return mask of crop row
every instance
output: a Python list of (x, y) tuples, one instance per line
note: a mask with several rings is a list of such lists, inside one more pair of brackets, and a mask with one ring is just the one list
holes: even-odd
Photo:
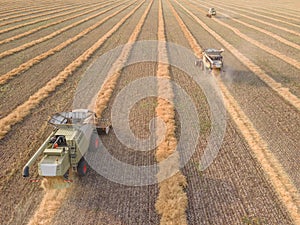
[[(254, 126), (242, 110), (220, 79), (218, 79), (218, 84), (223, 94), (226, 108), (230, 115), (248, 143), (255, 157), (263, 168), (267, 176), (270, 180), (280, 198), (296, 223), (299, 223), (300, 218), (297, 209), (297, 205), (300, 199), (298, 195), (297, 190), (285, 172), (281, 165), (268, 148), (268, 147), (264, 140), (260, 137), (259, 133), (255, 130)], [(199, 50), (200, 46), (194, 49), (195, 43), (195, 38), (193, 38), (191, 33), (186, 26), (173, 7), (172, 6), (172, 11), (177, 20), (189, 43), (195, 54), (200, 54)], [(184, 8), (189, 14), (190, 12)]]
[[(17, 123), (23, 120), (30, 112), (34, 108), (43, 100), (51, 94), (59, 85), (63, 84), (66, 79), (78, 68), (91, 57), (94, 52), (103, 45), (103, 44), (113, 33), (117, 31), (120, 26), (132, 15), (136, 9), (130, 13), (126, 16), (101, 38), (80, 56), (55, 77), (47, 83), (44, 87), (40, 89), (35, 93), (25, 102), (19, 106), (8, 115), (0, 120), (0, 128), (1, 126), (0, 139), (1, 139), (10, 131), (12, 126)], [(133, 1), (130, 5), (126, 6), (114, 13), (106, 17), (98, 23), (93, 25), (92, 27), (99, 26), (100, 24), (113, 17), (135, 3)], [(76, 36), (89, 32), (92, 28), (90, 27)], [(29, 67), (34, 66), (31, 64), (25, 66)], [(48, 55), (47, 57), (51, 55), (48, 51)], [(140, 6), (141, 4), (137, 5)], [(55, 52), (51, 53), (54, 54)]]

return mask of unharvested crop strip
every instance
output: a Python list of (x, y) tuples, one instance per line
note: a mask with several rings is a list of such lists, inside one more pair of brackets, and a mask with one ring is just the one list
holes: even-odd
[(288, 40), (283, 38), (280, 36), (261, 28), (255, 26), (242, 21), (234, 18), (226, 14), (218, 12), (218, 14), (224, 15), (225, 16), (231, 20), (241, 24), (248, 27), (256, 30), (267, 35), (268, 35), (273, 38), (283, 43), (284, 44), (288, 45), (299, 50), (300, 50), (300, 45), (296, 44), (296, 43), (289, 41)]
[[(0, 59), (13, 54), (24, 50), (28, 48), (36, 45), (43, 42), (53, 38), (70, 29), (81, 24), (107, 12), (107, 10), (102, 11), (104, 12), (99, 12), (95, 14), (85, 18), (79, 21), (77, 21), (71, 24), (52, 33), (48, 35), (24, 44), (18, 47), (8, 50), (4, 52), (0, 53)], [(114, 8), (109, 8), (109, 10), (110, 10), (123, 4), (125, 4), (123, 2), (115, 6), (112, 7)], [(98, 9), (94, 9), (90, 11), (92, 11), (99, 10), (99, 8)], [(100, 9), (104, 7), (99, 7), (101, 8)], [(108, 4), (112, 5), (109, 3), (108, 3)], [(0, 83), (1, 85), (1, 80)]]
[[(235, 14), (246, 18), (252, 20), (266, 25), (269, 26), (282, 30), (295, 35), (300, 36), (300, 33), (290, 29), (276, 25), (272, 23), (267, 22), (253, 17), (248, 16), (244, 14), (239, 13), (235, 11), (230, 10), (232, 8), (227, 6), (223, 4), (219, 4), (221, 3), (219, 1), (218, 3), (218, 8), (231, 12)], [(231, 8), (229, 9), (225, 9), (221, 7), (220, 6), (222, 5), (226, 8)]]
[(102, 1), (99, 5), (102, 7), (98, 8), (94, 8), (99, 4), (93, 4), (93, 6), (89, 6), (74, 10), (70, 12), (64, 13), (66, 14), (62, 14), (59, 16), (64, 16), (78, 12), (92, 7), (93, 9), (67, 18), (44, 25), (41, 26), (30, 30), (25, 32), (8, 38), (0, 41), (0, 45), (3, 44), (16, 40), (34, 33), (46, 28), (62, 23), (67, 21), (90, 13), (98, 10), (102, 8), (107, 6), (109, 4), (113, 4), (111, 3), (106, 3), (106, 1), (104, 5)]
[(253, 12), (254, 11), (247, 9), (249, 10), (241, 9), (245, 7), (238, 6), (234, 4), (230, 3), (232, 4), (228, 4), (233, 6), (228, 6), (230, 7), (234, 7), (234, 8), (243, 12), (245, 12), (258, 16), (272, 20), (278, 22), (290, 25), (291, 26), (298, 27), (299, 29), (300, 25), (295, 24), (285, 21), (271, 17), (267, 16), (257, 13)]
[(255, 74), (271, 88), (277, 93), (284, 99), (292, 105), (298, 110), (300, 111), (300, 100), (288, 90), (288, 88), (283, 87), (282, 84), (277, 82), (269, 76), (258, 66), (241, 53), (235, 48), (209, 27), (197, 17), (183, 6), (183, 5), (176, 0), (173, 0), (186, 12), (200, 25), (218, 41), (225, 47), (243, 64), (251, 71)]
[[(129, 5), (122, 8), (114, 13), (111, 14), (100, 21), (87, 28), (86, 29), (75, 36), (62, 43), (51, 49), (37, 56), (22, 64), (18, 67), (10, 71), (5, 74), (0, 76), (0, 85), (5, 83), (12, 78), (17, 75), (24, 72), (33, 66), (52, 55), (60, 51), (67, 46), (83, 37), (85, 35), (92, 31), (111, 18), (120, 13), (127, 8), (134, 4), (134, 3), (129, 4)], [(107, 12), (115, 8), (117, 6), (113, 6), (99, 13), (99, 15)]]
[[(49, 15), (59, 12), (64, 11), (75, 8), (81, 7), (85, 5), (86, 4), (80, 4), (82, 5), (68, 6), (63, 7), (61, 6), (56, 6), (46, 10), (42, 10), (41, 12), (46, 12), (37, 15), (33, 15), (31, 14), (33, 13), (28, 13), (28, 15), (32, 15), (31, 16), (24, 18), (26, 15), (20, 16), (15, 16), (15, 18), (17, 17), (21, 17), (23, 18), (11, 21), (8, 21), (1, 24), (0, 23), (0, 27), (8, 25), (15, 23), (21, 22), (27, 20), (32, 19)], [(10, 18), (6, 18), (7, 21)], [(58, 10), (60, 11), (57, 11)]]
[[(297, 67), (295, 68), (300, 69), (300, 62), (285, 55), (263, 44), (253, 39), (246, 35), (236, 28), (233, 27), (217, 19), (213, 18), (212, 19), (224, 27), (226, 27), (235, 33), (236, 35), (261, 49), (278, 58), (284, 61), (292, 66)], [(191, 6), (195, 8), (197, 6)], [(197, 8), (198, 10), (198, 7)]]
[[(21, 17), (23, 18), (17, 20), (5, 22), (5, 23), (0, 24), (0, 27), (16, 23), (21, 22), (25, 20), (34, 19), (40, 17), (42, 17), (54, 14), (61, 12), (62, 12), (75, 8), (79, 7), (77, 6), (70, 6), (72, 7), (69, 6), (65, 7), (56, 7), (52, 8), (55, 9), (55, 10), (41, 14), (37, 15), (35, 15), (25, 18)], [(83, 6), (82, 4), (81, 7)]]
[[(171, 177), (166, 179), (164, 175), (170, 171), (179, 170), (179, 153), (176, 151), (177, 141), (175, 134), (176, 127), (175, 120), (175, 111), (173, 103), (158, 97), (156, 111), (156, 116), (163, 120), (166, 127), (165, 138), (157, 147), (155, 156), (158, 163), (162, 162), (168, 158), (172, 160), (165, 166), (160, 166), (158, 174), (157, 173), (158, 180), (163, 180), (158, 184), (159, 188), (158, 197), (155, 204), (155, 207), (158, 213), (161, 217), (160, 224), (175, 224), (182, 225), (187, 224), (186, 210), (188, 201), (184, 188), (187, 184), (185, 176), (179, 171)], [(158, 96), (162, 96), (162, 93), (166, 94), (172, 99), (174, 95), (171, 84), (170, 82), (164, 82), (159, 78), (170, 79), (169, 65), (161, 62), (168, 62), (167, 48), (166, 43), (165, 28), (162, 5), (162, 1), (159, 0), (158, 19), (158, 57), (159, 61), (157, 71)]]
[[(99, 49), (111, 35), (115, 33), (137, 10), (145, 1), (144, 0), (139, 4), (131, 11), (125, 16), (111, 29), (95, 43), (81, 55), (56, 76), (52, 79), (43, 87), (31, 96), (30, 96), (28, 100), (16, 108), (9, 114), (5, 117), (0, 120), (0, 140), (10, 131), (13, 125), (17, 123), (22, 121), (25, 117), (29, 115), (31, 110), (37, 106), (46, 98), (53, 92), (54, 92), (57, 87), (64, 83), (65, 80), (71, 75), (80, 67), (93, 55), (95, 51)], [(137, 2), (135, 1), (130, 4), (131, 6)]]
[[(218, 84), (223, 94), (224, 100), (225, 105), (227, 110), (230, 114), (235, 123), (243, 135), (245, 139), (249, 145), (255, 157), (258, 161), (262, 167), (269, 180), (272, 184), (279, 197), (285, 206), (288, 210), (292, 218), (296, 224), (300, 224), (300, 215), (298, 207), (300, 203), (300, 197), (298, 192), (296, 188), (285, 172), (281, 165), (272, 153), (268, 148), (267, 144), (260, 136), (249, 119), (242, 110), (236, 101), (230, 93), (224, 84), (218, 78)], [(195, 43), (195, 39), (190, 32), (178, 14), (171, 5), (171, 9), (187, 39), (191, 47), (197, 55), (202, 53), (198, 50), (202, 48), (197, 44), (198, 48), (194, 48)]]
[(101, 118), (103, 111), (107, 108), (109, 101), (110, 100), (118, 80), (121, 75), (123, 67), (124, 67), (127, 61), (131, 51), (141, 31), (143, 25), (153, 3), (153, 0), (151, 0), (151, 1), (134, 30), (130, 37), (129, 38), (127, 43), (125, 47), (123, 48), (121, 53), (117, 60), (115, 61), (110, 70), (107, 74), (112, 74), (104, 83), (101, 89), (97, 95), (97, 98), (95, 104), (94, 111), (98, 117), (99, 118)]

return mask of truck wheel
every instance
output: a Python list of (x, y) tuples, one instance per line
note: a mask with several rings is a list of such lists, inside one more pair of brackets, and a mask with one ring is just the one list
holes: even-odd
[(87, 172), (87, 164), (84, 158), (82, 158), (79, 162), (77, 168), (77, 172), (79, 176), (85, 176)]

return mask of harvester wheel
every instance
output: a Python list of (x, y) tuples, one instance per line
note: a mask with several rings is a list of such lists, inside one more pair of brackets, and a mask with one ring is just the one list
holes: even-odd
[(87, 172), (87, 164), (84, 158), (82, 158), (79, 162), (77, 168), (77, 172), (79, 176), (85, 176)]

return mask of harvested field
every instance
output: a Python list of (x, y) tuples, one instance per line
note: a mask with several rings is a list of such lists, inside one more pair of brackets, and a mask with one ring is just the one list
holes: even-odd
[[(222, 2), (193, 0), (115, 0), (33, 1), (5, 0), (0, 2), (0, 158), (2, 168), (0, 175), (0, 224), (198, 224), (300, 224), (300, 175), (299, 171), (300, 121), (300, 6), (297, 1), (257, 1), (231, 0)], [(38, 160), (30, 167), (30, 177), (37, 183), (22, 177), (22, 168), (44, 142), (54, 128), (46, 122), (54, 113), (72, 110), (77, 89), (99, 58), (106, 56), (110, 58), (102, 69), (107, 72), (104, 83), (91, 82), (84, 92), (88, 93), (95, 87), (99, 90), (93, 97), (94, 103), (81, 99), (83, 105), (96, 113), (98, 117), (113, 119), (115, 104), (129, 85), (147, 81), (149, 86), (140, 85), (121, 102), (120, 114), (124, 113), (130, 100), (151, 89), (152, 94), (134, 103), (127, 118), (128, 126), (135, 138), (145, 143), (145, 150), (133, 147), (136, 140), (124, 143), (118, 132), (129, 132), (126, 127), (120, 128), (112, 121), (113, 128), (108, 135), (99, 136), (103, 148), (113, 159), (107, 157), (102, 150), (93, 154), (86, 176), (80, 177), (74, 173), (70, 174), (71, 183), (65, 183), (62, 177), (44, 179), (38, 175)], [(203, 158), (212, 139), (211, 131), (222, 129), (214, 124), (214, 108), (206, 90), (197, 79), (212, 82), (211, 93), (222, 96), (225, 112), (219, 105), (219, 115), (224, 123), (224, 136), (217, 153), (211, 163), (203, 170)], [(194, 66), (194, 60), (202, 58), (204, 48), (224, 49), (224, 71), (220, 73), (216, 70), (203, 72), (200, 67)], [(186, 102), (181, 100), (177, 85), (191, 98), (199, 121), (192, 121), (200, 134), (185, 133), (184, 117), (194, 118)], [(133, 167), (141, 170), (156, 165), (153, 177), (137, 173)], [(217, 15), (209, 19), (206, 15), (209, 7), (215, 7)], [(100, 171), (92, 163), (106, 162), (110, 166)], [(183, 145), (182, 140), (196, 144), (188, 160), (190, 144)], [(118, 47), (119, 51), (116, 57), (107, 53)], [(182, 46), (185, 50), (176, 49), (167, 42)], [(121, 171), (116, 160), (127, 166)], [(183, 65), (190, 69), (186, 70), (178, 65)], [(211, 146), (219, 146), (216, 140)]]

